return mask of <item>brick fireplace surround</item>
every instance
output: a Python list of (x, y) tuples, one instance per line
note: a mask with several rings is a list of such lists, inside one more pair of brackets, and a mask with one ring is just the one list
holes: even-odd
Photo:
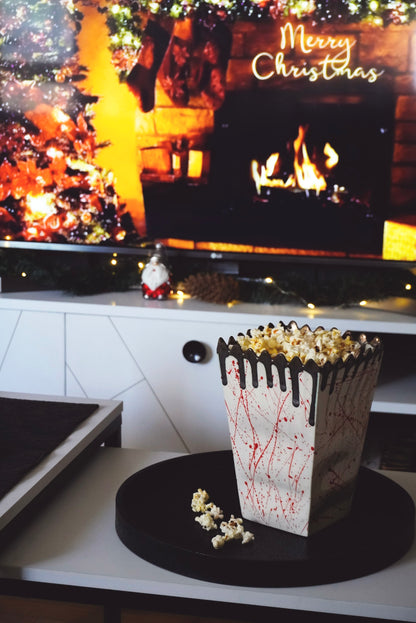
[[(393, 217), (414, 210), (416, 198), (416, 25), (390, 25), (384, 28), (368, 24), (338, 24), (322, 25), (318, 32), (325, 36), (348, 38), (353, 44), (351, 48), (351, 67), (375, 67), (384, 73), (379, 79), (386, 91), (393, 94), (394, 106), (394, 130), (391, 175), (391, 204)], [(141, 154), (149, 154), (149, 148), (155, 149), (174, 141), (180, 136), (186, 136), (189, 140), (190, 147), (201, 145), (214, 128), (214, 111), (208, 108), (196, 97), (191, 99), (187, 107), (175, 108), (158, 82), (156, 88), (156, 106), (149, 114), (138, 113), (136, 128)], [(274, 56), (278, 51), (280, 39), (280, 29), (286, 22), (268, 20), (260, 22), (238, 21), (232, 25), (232, 49), (226, 77), (226, 93), (237, 90), (264, 89), (277, 88), (290, 79), (275, 75), (271, 80), (258, 81), (253, 74), (251, 66), (254, 56), (261, 51), (267, 52)], [(319, 62), (325, 51), (313, 50), (307, 59), (309, 64)], [(306, 78), (297, 79), (296, 87), (306, 90), (310, 84)], [(311, 22), (305, 21), (303, 26), (308, 34), (317, 34)], [(301, 63), (293, 49), (288, 57), (291, 63)], [(159, 166), (170, 166), (159, 157)], [(355, 87), (359, 81), (365, 82), (368, 89), (367, 81), (355, 79)]]

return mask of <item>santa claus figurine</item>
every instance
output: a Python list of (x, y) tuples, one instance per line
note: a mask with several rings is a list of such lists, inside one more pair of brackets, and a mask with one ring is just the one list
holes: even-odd
[(160, 252), (156, 252), (150, 259), (142, 271), (142, 291), (145, 299), (155, 299), (162, 300), (167, 298), (171, 290), (170, 275), (166, 265), (163, 263)]

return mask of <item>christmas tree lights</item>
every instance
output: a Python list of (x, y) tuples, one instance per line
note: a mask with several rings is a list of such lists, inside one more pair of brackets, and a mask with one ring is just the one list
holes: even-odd
[(80, 29), (82, 14), (75, 4), (67, 0), (16, 0), (2, 0), (0, 20), (0, 233), (5, 239), (81, 243), (99, 243), (123, 240), (136, 233), (115, 191), (111, 172), (105, 171), (94, 163), (95, 154), (101, 146), (97, 144), (92, 119), (92, 106), (97, 100), (96, 96), (83, 92), (80, 86), (84, 69), (77, 61), (77, 33)]

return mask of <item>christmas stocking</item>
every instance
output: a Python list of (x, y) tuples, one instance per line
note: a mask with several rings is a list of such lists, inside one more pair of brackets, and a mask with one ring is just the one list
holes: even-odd
[(186, 106), (189, 100), (189, 89), (188, 80), (190, 76), (190, 62), (192, 43), (192, 24), (190, 19), (176, 22), (170, 43), (162, 64), (159, 77), (162, 85), (166, 93), (175, 105), (180, 106)]
[(154, 106), (155, 88), (156, 77), (169, 43), (170, 35), (166, 30), (153, 20), (149, 20), (144, 31), (142, 45), (139, 52), (138, 61), (131, 71), (127, 78), (127, 83), (130, 89), (138, 99), (140, 107), (143, 112), (148, 112), (152, 110)]
[(197, 60), (195, 79), (197, 87), (207, 105), (211, 108), (215, 110), (221, 107), (225, 98), (226, 74), (232, 43), (232, 36), (231, 32), (225, 23), (218, 18), (211, 17), (195, 25), (194, 37), (197, 44), (197, 52), (195, 56)]

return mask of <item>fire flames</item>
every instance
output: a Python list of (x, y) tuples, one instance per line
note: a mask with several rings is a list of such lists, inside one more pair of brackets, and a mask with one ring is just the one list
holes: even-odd
[(326, 157), (326, 159), (320, 168), (309, 156), (305, 140), (308, 128), (309, 127), (300, 125), (298, 129), (298, 135), (293, 142), (294, 155), (293, 162), (293, 173), (290, 173), (285, 179), (277, 176), (281, 170), (281, 158), (280, 153), (272, 153), (263, 165), (256, 160), (251, 161), (251, 167), (252, 177), (255, 183), (257, 194), (261, 194), (262, 187), (275, 188), (296, 188), (308, 191), (311, 190), (315, 191), (317, 195), (327, 188), (327, 184), (325, 174), (336, 166), (339, 160), (338, 154), (328, 142), (324, 146), (323, 152)]

